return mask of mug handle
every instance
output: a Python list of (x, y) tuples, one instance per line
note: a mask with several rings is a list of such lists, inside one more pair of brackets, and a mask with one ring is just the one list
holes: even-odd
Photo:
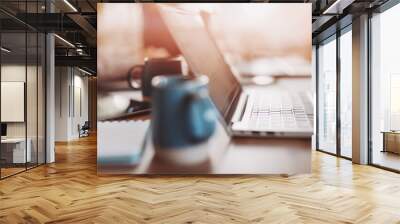
[(141, 81), (140, 77), (134, 77), (133, 73), (135, 70), (140, 68), (142, 70), (141, 75), (143, 74), (144, 66), (145, 65), (136, 65), (132, 67), (128, 70), (127, 76), (127, 80), (129, 85), (132, 89), (137, 90), (141, 89), (142, 84)]
[(186, 101), (185, 110), (185, 120), (184, 124), (186, 131), (190, 138), (194, 142), (200, 142), (207, 139), (214, 133), (216, 124), (216, 117), (213, 105), (211, 103), (207, 93), (205, 90), (201, 90), (201, 91), (197, 93), (193, 93), (189, 95)]

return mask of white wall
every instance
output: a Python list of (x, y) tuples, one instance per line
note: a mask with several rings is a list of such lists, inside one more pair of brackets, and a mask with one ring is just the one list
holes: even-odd
[[(26, 69), (25, 65), (19, 65), (15, 64), (15, 65), (10, 64), (8, 65), (2, 65), (1, 68), (1, 81), (11, 81), (26, 82), (25, 78), (26, 72), (25, 68)], [(25, 123), (23, 122), (13, 122), (7, 124), (7, 133), (8, 137), (25, 137)], [(7, 108), (1, 108), (1, 110), (7, 110)], [(27, 69), (30, 70), (30, 68)]]
[(69, 94), (68, 96), (69, 91), (70, 77), (69, 73), (69, 68), (65, 67), (56, 67), (55, 70), (55, 141), (68, 141), (69, 137), (68, 132), (69, 134), (69, 126), (68, 122), (69, 118)]
[(79, 138), (78, 125), (83, 125), (88, 119), (88, 78), (84, 76), (80, 71), (75, 68), (69, 67), (56, 67), (56, 75), (55, 108), (55, 120), (56, 125), (55, 138), (56, 141), (69, 141)]
[[(28, 138), (30, 133), (33, 133), (33, 130), (35, 130), (35, 136), (36, 134), (36, 122), (37, 118), (36, 111), (37, 103), (36, 92), (36, 88), (32, 88), (32, 86), (36, 86), (36, 81), (32, 77), (33, 75), (36, 76), (36, 66), (29, 66), (13, 64), (6, 65), (1, 65), (1, 81), (11, 81), (26, 82), (25, 77), (26, 79), (26, 71), (28, 79), (27, 96), (27, 106), (31, 108), (27, 108), (28, 132)], [(25, 122), (7, 122), (7, 133), (8, 137), (25, 137)], [(7, 110), (7, 108), (1, 108), (1, 110)]]
[(88, 99), (88, 78), (80, 75), (80, 72), (78, 76), (76, 74), (75, 72), (74, 79), (74, 94), (73, 98), (74, 100), (74, 107), (72, 111), (73, 118), (72, 121), (72, 127), (71, 134), (73, 138), (77, 138), (79, 134), (78, 131), (78, 125), (83, 125), (85, 121), (88, 121), (88, 104), (89, 106)]
[[(25, 134), (29, 140), (30, 138), (32, 161), (35, 162), (37, 157), (40, 163), (44, 163), (44, 152), (45, 144), (44, 140), (45, 132), (44, 128), (45, 124), (44, 115), (44, 86), (42, 68), (36, 66), (21, 64), (3, 64), (1, 67), (1, 81), (5, 82), (9, 81), (14, 82), (24, 82), (26, 86), (26, 108), (24, 104), (21, 112), (26, 114), (26, 120), (21, 122), (7, 122), (7, 137), (12, 138), (24, 138)], [(12, 110), (12, 108), (2, 107), (2, 111)], [(40, 156), (36, 156), (38, 152)], [(7, 96), (2, 95), (2, 98)], [(12, 113), (14, 111), (7, 111)]]

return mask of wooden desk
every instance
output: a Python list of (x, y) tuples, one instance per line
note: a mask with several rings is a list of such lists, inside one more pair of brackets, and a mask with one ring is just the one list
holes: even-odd
[[(141, 162), (138, 166), (130, 167), (120, 163), (121, 166), (103, 167), (98, 163), (98, 168), (99, 174), (290, 174), (294, 174), (307, 173), (311, 172), (311, 138), (307, 139), (294, 139), (287, 138), (283, 139), (273, 138), (266, 139), (246, 138), (231, 139), (227, 134), (221, 124), (218, 124), (216, 133), (208, 142), (203, 145), (208, 151), (209, 155), (209, 160), (200, 165), (192, 167), (181, 167), (168, 164), (155, 157), (155, 153), (150, 140), (148, 138), (143, 158)], [(298, 78), (292, 79), (279, 79), (271, 88), (280, 88), (289, 89), (293, 91), (302, 90), (298, 87), (306, 88), (310, 88), (311, 83), (310, 79)], [(145, 116), (140, 118), (136, 117), (132, 119), (149, 119)]]
[[(7, 138), (5, 139), (1, 139), (2, 149), (2, 159), (5, 159), (7, 163), (20, 164), (31, 161), (31, 147), (32, 143), (30, 138), (24, 139), (26, 138)], [(27, 146), (25, 151), (25, 145)], [(10, 155), (10, 158), (8, 158), (8, 155)], [(26, 143), (27, 140), (27, 145)]]

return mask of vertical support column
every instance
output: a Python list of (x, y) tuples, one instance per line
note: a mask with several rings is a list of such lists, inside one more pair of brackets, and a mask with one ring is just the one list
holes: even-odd
[[(48, 33), (46, 36), (46, 163), (50, 163), (55, 162), (55, 146), (54, 142), (55, 130), (55, 47), (54, 34)], [(46, 1), (46, 11), (50, 12), (54, 11), (54, 7), (51, 3), (51, 1)]]
[(317, 87), (317, 76), (316, 78), (317, 72), (317, 61), (316, 63), (317, 57), (317, 47), (318, 46), (314, 45), (312, 47), (312, 63), (311, 67), (312, 69), (311, 73), (312, 75), (313, 91), (313, 96), (314, 114), (314, 120), (313, 124), (314, 128), (314, 132), (312, 136), (312, 149), (315, 150), (317, 149), (316, 142), (316, 136), (317, 136), (316, 132), (317, 130), (316, 119), (315, 119), (317, 115), (316, 112), (317, 103), (316, 105)]
[(317, 44), (315, 48), (315, 100), (314, 115), (315, 141), (315, 147), (317, 151), (319, 148), (319, 102), (320, 98), (319, 91), (319, 80), (320, 76), (319, 69), (319, 45)]
[[(2, 121), (1, 117), (1, 113), (2, 109), (1, 104), (1, 89), (2, 73), (1, 74), (2, 66), (2, 59), (1, 55), (2, 55), (0, 52), (0, 125), (2, 124), (1, 119)], [(1, 159), (2, 158), (1, 154), (2, 150), (2, 144), (0, 144), (0, 181), (2, 178), (2, 163), (3, 163)], [(2, 45), (2, 23), (0, 23), (0, 48)]]
[(336, 36), (336, 88), (336, 154), (337, 156), (341, 156), (341, 90), (341, 60), (341, 55), (340, 48), (341, 50), (340, 43), (341, 45), (340, 38), (341, 34), (340, 27), (337, 27)]
[(89, 109), (88, 107), (89, 113), (90, 131), (92, 132), (96, 132), (97, 130), (97, 77), (89, 77), (88, 84), (88, 91), (89, 95), (88, 97)]
[(352, 27), (353, 31), (352, 38), (352, 71), (353, 75), (352, 82), (352, 93), (353, 97), (352, 104), (352, 159), (354, 163), (361, 164), (368, 164), (368, 108), (369, 110), (368, 101), (368, 79), (369, 75), (368, 66), (369, 61), (368, 56), (368, 14), (364, 14), (354, 19)]

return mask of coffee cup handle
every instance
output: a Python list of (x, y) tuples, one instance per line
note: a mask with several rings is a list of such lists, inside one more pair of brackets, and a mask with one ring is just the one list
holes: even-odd
[(186, 132), (190, 138), (194, 142), (200, 142), (205, 140), (209, 138), (215, 131), (216, 121), (214, 109), (206, 92), (201, 90), (199, 93), (193, 93), (188, 96), (186, 107), (185, 119), (186, 119), (184, 123), (186, 127)]
[(128, 72), (127, 75), (127, 79), (129, 86), (133, 89), (137, 90), (141, 89), (142, 84), (141, 82), (141, 78), (139, 77), (134, 77), (134, 76), (133, 72), (137, 69), (141, 69), (142, 70), (141, 75), (144, 69), (144, 65), (136, 65), (132, 67), (131, 67)]

